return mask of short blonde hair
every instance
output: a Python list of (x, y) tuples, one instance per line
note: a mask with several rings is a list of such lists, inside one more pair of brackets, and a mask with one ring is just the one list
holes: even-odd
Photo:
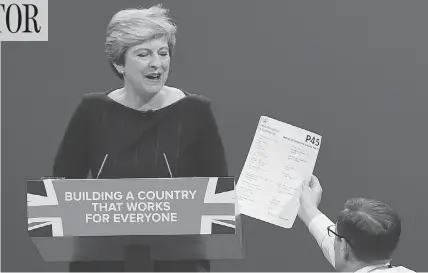
[(105, 46), (106, 55), (110, 63), (113, 64), (124, 65), (124, 55), (128, 48), (146, 41), (157, 38), (166, 37), (168, 43), (170, 56), (175, 48), (177, 27), (168, 16), (169, 10), (165, 9), (160, 5), (156, 5), (146, 9), (141, 8), (133, 9), (125, 9), (120, 11), (113, 16), (107, 28), (107, 36)]

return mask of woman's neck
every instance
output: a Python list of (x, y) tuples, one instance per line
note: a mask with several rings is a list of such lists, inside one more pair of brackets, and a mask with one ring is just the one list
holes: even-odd
[(126, 85), (124, 88), (118, 89), (112, 92), (108, 95), (110, 98), (123, 105), (130, 108), (141, 111), (157, 110), (172, 104), (186, 97), (186, 94), (182, 91), (173, 87), (163, 86), (161, 90), (154, 94), (148, 94), (148, 96), (141, 96), (139, 93), (133, 92), (133, 89), (126, 89)]
[(131, 108), (138, 110), (149, 110), (157, 106), (152, 104), (152, 102), (155, 102), (156, 98), (160, 96), (163, 92), (163, 87), (159, 92), (155, 93), (147, 93), (136, 90), (131, 86), (125, 84), (123, 88), (119, 92), (118, 99), (125, 105)]

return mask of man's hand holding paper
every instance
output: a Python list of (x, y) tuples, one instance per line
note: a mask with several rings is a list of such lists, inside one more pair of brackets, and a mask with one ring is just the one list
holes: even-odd
[(251, 147), (237, 184), (238, 201), (242, 214), (286, 228), (291, 228), (297, 215), (303, 180), (310, 180), (316, 161), (321, 143), (321, 136), (313, 133), (268, 117), (261, 116)]

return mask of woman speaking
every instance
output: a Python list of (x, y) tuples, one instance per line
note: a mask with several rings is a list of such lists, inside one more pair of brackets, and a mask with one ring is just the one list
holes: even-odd
[[(115, 74), (123, 80), (123, 87), (103, 93), (89, 93), (83, 96), (68, 125), (55, 158), (53, 175), (70, 179), (86, 179), (90, 171), (94, 178), (152, 178), (175, 177), (219, 177), (228, 175), (224, 149), (210, 105), (209, 100), (201, 96), (166, 85), (176, 40), (175, 36), (177, 28), (168, 16), (168, 11), (159, 5), (146, 9), (129, 9), (120, 11), (113, 16), (108, 26), (105, 47), (107, 57)], [(174, 262), (156, 262), (155, 271), (196, 271), (202, 267), (209, 272), (209, 261)], [(70, 267), (70, 271), (123, 271), (123, 262), (73, 262)]]

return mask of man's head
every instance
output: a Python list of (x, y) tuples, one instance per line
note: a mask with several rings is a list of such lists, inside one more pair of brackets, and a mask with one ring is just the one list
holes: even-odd
[(345, 209), (340, 213), (336, 226), (330, 227), (330, 235), (336, 237), (335, 244), (335, 264), (336, 270), (340, 271), (343, 267), (348, 267), (350, 263), (370, 264), (391, 259), (392, 254), (398, 243), (401, 232), (401, 220), (397, 213), (392, 210), (389, 206), (379, 201), (362, 198), (354, 198), (347, 201), (345, 205)]

